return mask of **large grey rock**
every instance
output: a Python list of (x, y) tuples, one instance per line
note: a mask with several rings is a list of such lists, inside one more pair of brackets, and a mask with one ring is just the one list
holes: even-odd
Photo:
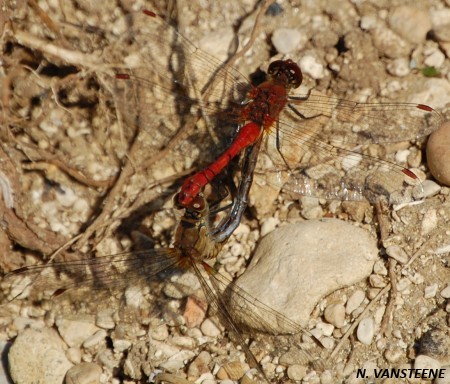
[[(332, 219), (308, 221), (279, 228), (262, 239), (247, 270), (235, 283), (245, 292), (264, 303), (267, 307), (252, 305), (242, 308), (237, 304), (243, 300), (235, 294), (231, 296), (231, 309), (239, 321), (246, 325), (266, 332), (277, 333), (290, 333), (298, 330), (295, 325), (278, 316), (266, 307), (274, 309), (289, 319), (304, 327), (307, 323), (311, 312), (321, 298), (337, 289), (354, 284), (368, 277), (378, 256), (376, 241), (367, 231), (340, 220)], [(239, 292), (239, 296), (246, 296), (244, 292)], [(246, 297), (248, 303), (251, 297)]]

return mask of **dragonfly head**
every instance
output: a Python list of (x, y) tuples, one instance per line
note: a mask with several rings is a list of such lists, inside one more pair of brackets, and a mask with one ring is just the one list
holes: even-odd
[(203, 194), (201, 193), (200, 193), (196, 196), (190, 198), (189, 202), (186, 204), (181, 204), (180, 201), (180, 196), (182, 192), (175, 194), (173, 201), (175, 206), (181, 209), (185, 209), (190, 212), (193, 212), (201, 214), (202, 213), (207, 209), (207, 203), (205, 198)]
[(271, 63), (268, 68), (268, 74), (273, 81), (281, 84), (289, 89), (293, 88), (297, 88), (301, 85), (303, 78), (301, 70), (295, 62), (290, 59), (286, 60), (278, 60)]

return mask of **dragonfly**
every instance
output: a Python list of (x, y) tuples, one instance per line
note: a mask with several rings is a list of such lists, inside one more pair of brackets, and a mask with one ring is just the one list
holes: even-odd
[[(292, 92), (302, 84), (303, 76), (298, 65), (290, 59), (273, 61), (268, 67), (268, 80), (254, 87), (236, 68), (230, 68), (201, 50), (179, 33), (154, 11), (145, 11), (128, 16), (130, 29), (126, 34), (127, 48), (134, 52), (125, 60), (128, 70), (114, 74), (117, 79), (175, 97), (177, 106), (182, 105), (190, 111), (195, 107), (207, 119), (211, 119), (216, 132), (228, 131), (233, 126), (236, 132), (230, 136), (221, 155), (207, 166), (186, 179), (178, 196), (178, 205), (185, 206), (245, 148), (264, 138), (262, 154), (266, 179), (300, 195), (342, 200), (368, 200), (373, 203), (383, 197), (390, 203), (407, 202), (421, 197), (422, 187), (421, 181), (413, 171), (388, 159), (371, 156), (367, 145), (415, 140), (428, 135), (439, 127), (443, 120), (439, 112), (424, 104), (404, 103), (364, 103), (332, 97), (311, 90), (302, 94)], [(142, 76), (144, 66), (146, 77)]]
[[(23, 267), (8, 274), (2, 279), (2, 287), (6, 287), (0, 302), (6, 303), (25, 298), (34, 302), (48, 301), (57, 315), (69, 318), (81, 318), (104, 308), (116, 308), (119, 319), (132, 322), (137, 317), (149, 316), (150, 310), (142, 296), (149, 296), (156, 291), (161, 278), (177, 271), (193, 271), (198, 279), (212, 311), (217, 314), (233, 340), (241, 346), (250, 365), (258, 370), (261, 382), (270, 382), (242, 336), (243, 326), (235, 321), (236, 315), (228, 308), (238, 308), (239, 316), (251, 317), (269, 332), (277, 333), (281, 327), (285, 333), (306, 334), (313, 338), (302, 326), (292, 321), (247, 293), (211, 266), (208, 262), (216, 257), (241, 220), (241, 216), (245, 209), (259, 150), (258, 146), (249, 146), (243, 164), (242, 181), (238, 188), (238, 194), (224, 219), (215, 228), (212, 223), (213, 212), (210, 204), (203, 193), (199, 193), (188, 206), (183, 208), (184, 213), (175, 232), (173, 247), (141, 250), (86, 259)], [(125, 302), (116, 302), (114, 292), (124, 292)], [(139, 309), (127, 303), (139, 301)], [(309, 359), (313, 359), (305, 350), (305, 356)], [(130, 296), (136, 295), (139, 300)]]

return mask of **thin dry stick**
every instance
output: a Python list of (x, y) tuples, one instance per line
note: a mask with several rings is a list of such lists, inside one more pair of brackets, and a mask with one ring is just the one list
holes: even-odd
[(368, 312), (383, 295), (388, 292), (391, 287), (391, 284), (389, 284), (381, 290), (378, 294), (366, 307), (363, 311), (353, 323), (341, 339), (334, 349), (330, 356), (330, 359), (333, 359), (337, 354), (351, 334)]
[[(383, 317), (380, 328), (380, 334), (384, 334), (388, 335), (390, 332), (390, 323), (392, 319), (392, 313), (394, 306), (396, 298), (397, 292), (395, 269), (396, 261), (391, 258), (390, 257), (388, 262), (389, 268), (389, 273), (391, 289), (389, 293), (389, 297)], [(379, 200), (375, 206), (379, 227), (380, 234), (381, 244), (385, 244), (385, 240), (387, 239), (389, 232), (391, 232), (391, 226), (385, 214), (384, 214), (387, 210), (386, 206), (383, 202), (383, 200)]]
[(103, 67), (101, 61), (92, 54), (87, 55), (79, 52), (67, 49), (40, 39), (24, 31), (15, 29), (14, 32), (14, 36), (17, 42), (29, 48), (37, 50), (45, 54), (47, 54), (71, 64), (84, 68), (88, 67), (92, 70)]
[(265, 0), (262, 5), (257, 15), (251, 35), (249, 40), (243, 48), (229, 59), (224, 67), (227, 68), (233, 66), (238, 59), (244, 56), (247, 51), (252, 48), (255, 41), (258, 35), (262, 18), (265, 14), (270, 5), (272, 5), (276, 0)]
[(35, 12), (41, 19), (48, 28), (57, 35), (61, 36), (60, 30), (56, 24), (49, 16), (38, 4), (35, 0), (28, 0), (28, 3)]
[(380, 327), (380, 334), (388, 336), (391, 334), (391, 328), (390, 323), (392, 319), (392, 314), (394, 307), (395, 302), (397, 295), (397, 282), (395, 272), (396, 260), (389, 258), (389, 274), (391, 289), (389, 295), (389, 299), (383, 317)]

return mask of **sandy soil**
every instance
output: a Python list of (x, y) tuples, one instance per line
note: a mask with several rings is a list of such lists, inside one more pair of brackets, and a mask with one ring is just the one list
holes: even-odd
[[(182, 213), (173, 208), (172, 198), (187, 174), (207, 163), (223, 150), (231, 131), (211, 132), (208, 124), (183, 111), (170, 94), (150, 91), (147, 86), (159, 76), (141, 82), (121, 83), (111, 75), (132, 56), (126, 42), (126, 14), (144, 8), (171, 15), (174, 25), (190, 40), (219, 59), (205, 64), (198, 74), (200, 81), (207, 82), (216, 65), (226, 58), (239, 41), (239, 50), (250, 39), (258, 9), (254, 1), (243, 1), (218, 1), (180, 2), (178, 13), (169, 11), (165, 2), (122, 1), (119, 6), (102, 2), (24, 2), (8, 3), (0, 15), (3, 53), (2, 57), (0, 179), (1, 189), (0, 271), (6, 273), (25, 265), (47, 262), (51, 259), (67, 261), (97, 255), (115, 254), (131, 249), (131, 231), (138, 230), (150, 236), (157, 247), (166, 247), (172, 244), (174, 229)], [(360, 27), (372, 14), (385, 21), (397, 6), (424, 8), (432, 13), (432, 23), (437, 23), (439, 11), (449, 14), (449, 4), (439, 0), (358, 2), (354, 1), (283, 1), (260, 21), (259, 28), (250, 49), (234, 64), (245, 77), (265, 69), (276, 52), (270, 39), (274, 30), (283, 27), (297, 28), (306, 37), (304, 47), (287, 55), (295, 61), (306, 55), (312, 55), (322, 66), (323, 76), (315, 79), (305, 75), (305, 86), (341, 98), (420, 102), (434, 107), (445, 115), (450, 96), (439, 92), (449, 86), (450, 64), (448, 52), (435, 77), (426, 77), (421, 70), (428, 66), (424, 61), (436, 50), (446, 52), (432, 36), (412, 41), (398, 37), (406, 46)], [(416, 355), (427, 352), (420, 342), (430, 329), (448, 338), (448, 302), (439, 294), (449, 282), (450, 207), (448, 186), (419, 204), (385, 212), (381, 224), (373, 206), (351, 203), (321, 202), (323, 215), (357, 222), (380, 238), (380, 250), (386, 271), (383, 277), (385, 293), (372, 304), (371, 313), (387, 313), (377, 331), (377, 340), (368, 346), (358, 342), (354, 335), (344, 339), (342, 331), (333, 333), (336, 344), (344, 340), (334, 363), (327, 368), (333, 382), (353, 382), (355, 370), (372, 361), (379, 367), (395, 367), (413, 363)], [(252, 206), (243, 220), (244, 227), (225, 245), (224, 254), (241, 249), (235, 265), (228, 267), (231, 276), (242, 273), (259, 237), (261, 226), (269, 216), (285, 220), (303, 218), (300, 198), (283, 193), (268, 203), (257, 189), (252, 195)], [(409, 149), (413, 163), (423, 177), (430, 178), (424, 156), (424, 138), (382, 146), (371, 153), (391, 160), (400, 149)], [(357, 287), (367, 292), (368, 303), (382, 290), (365, 281), (334, 293), (318, 305), (312, 316), (313, 322), (321, 319), (327, 302), (344, 302)], [(240, 354), (232, 343), (227, 343), (226, 331), (206, 346), (192, 348), (194, 355), (186, 359), (187, 366), (203, 348), (219, 360)], [(2, 340), (12, 340), (21, 331), (13, 321), (30, 303), (2, 308)], [(118, 366), (113, 369), (101, 364), (105, 382), (122, 379), (139, 382), (150, 372), (136, 374), (134, 380), (122, 365), (131, 349), (115, 356)], [(384, 248), (390, 242), (397, 244), (408, 254), (408, 264), (397, 264), (385, 255)], [(269, 376), (288, 381), (285, 367), (271, 357), (267, 370)], [(391, 74), (398, 58), (413, 60), (416, 66), (401, 77)], [(442, 360), (449, 354), (448, 343), (439, 341), (430, 355)], [(254, 354), (260, 359), (266, 346), (273, 352), (277, 348), (263, 337)], [(169, 322), (169, 331), (175, 335), (192, 335), (192, 331)], [(84, 350), (82, 355), (95, 361), (99, 351)], [(425, 296), (425, 288), (435, 286), (437, 292), (431, 297)], [(317, 369), (308, 379), (317, 383), (322, 372)], [(281, 352), (289, 349), (289, 339), (281, 339)], [(407, 292), (398, 290), (398, 283), (407, 281)], [(170, 299), (184, 309), (186, 299)], [(147, 338), (136, 334), (135, 346)], [(174, 371), (185, 377), (186, 367)], [(115, 280), (117, 291), (125, 285)], [(347, 315), (350, 324), (359, 320)], [(186, 40), (183, 47), (193, 50)]]

